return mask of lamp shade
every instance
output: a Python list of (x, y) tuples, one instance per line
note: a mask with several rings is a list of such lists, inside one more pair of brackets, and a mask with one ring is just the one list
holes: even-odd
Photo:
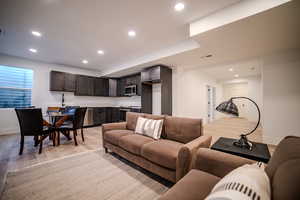
[(237, 116), (239, 116), (239, 114), (237, 106), (233, 103), (232, 99), (231, 99), (228, 101), (222, 102), (221, 104), (217, 106), (216, 110), (223, 113), (232, 115)]

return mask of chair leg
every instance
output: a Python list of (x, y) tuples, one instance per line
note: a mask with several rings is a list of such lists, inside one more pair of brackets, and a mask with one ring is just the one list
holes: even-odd
[(51, 134), (52, 136), (53, 146), (56, 146), (56, 132), (54, 130)]
[(60, 144), (60, 131), (57, 131), (57, 146), (61, 145)]
[(81, 129), (82, 142), (83, 141), (84, 143), (85, 139), (84, 141), (83, 129)]
[(20, 144), (20, 148), (19, 155), (22, 155), (24, 146), (24, 136), (21, 136)]
[(39, 154), (43, 153), (42, 152), (43, 140), (42, 136), (40, 142)]
[(34, 147), (37, 147), (39, 143), (38, 136), (34, 136)]
[(78, 145), (76, 137), (77, 133), (77, 130), (73, 130), (73, 134), (75, 145), (76, 147)]

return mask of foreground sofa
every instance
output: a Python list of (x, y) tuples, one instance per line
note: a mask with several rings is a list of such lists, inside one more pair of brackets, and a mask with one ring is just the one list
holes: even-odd
[[(209, 149), (200, 148), (197, 153), (195, 165), (191, 171), (162, 196), (159, 200), (204, 200), (216, 184), (227, 174), (233, 170), (245, 164), (250, 164), (256, 162), (244, 158), (229, 154)], [(271, 188), (271, 196), (272, 200), (296, 200), (300, 199), (300, 138), (289, 136), (282, 140), (276, 149), (265, 170), (270, 180)]]
[[(152, 115), (148, 114), (127, 112), (126, 117), (126, 122), (105, 124), (102, 126), (103, 146), (106, 152), (108, 149), (126, 159), (138, 165), (143, 168), (152, 172), (172, 182), (176, 182), (182, 178), (191, 168), (191, 164), (195, 157), (196, 152), (200, 147), (207, 148), (210, 146), (211, 140), (211, 136), (203, 136), (202, 123), (202, 119), (195, 119), (183, 118), (160, 115)], [(163, 128), (161, 139), (157, 140), (141, 135), (134, 133), (138, 117), (142, 117), (159, 120), (160, 119), (164, 119)]]

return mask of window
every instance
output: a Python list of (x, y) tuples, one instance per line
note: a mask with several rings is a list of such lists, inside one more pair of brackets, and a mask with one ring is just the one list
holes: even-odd
[(33, 79), (33, 71), (29, 69), (11, 67), (3, 66), (0, 65), (0, 108), (9, 108), (26, 107), (31, 106), (32, 81)]

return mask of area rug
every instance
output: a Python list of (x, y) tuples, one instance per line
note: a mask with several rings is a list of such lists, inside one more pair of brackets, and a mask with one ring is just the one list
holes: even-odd
[(158, 177), (133, 165), (113, 154), (106, 154), (101, 150), (69, 157), (34, 166), (14, 172), (9, 172), (7, 175), (6, 183), (1, 200), (97, 200), (103, 199), (108, 200), (138, 200), (136, 199), (151, 200), (156, 199), (168, 190), (168, 183), (160, 181)]

